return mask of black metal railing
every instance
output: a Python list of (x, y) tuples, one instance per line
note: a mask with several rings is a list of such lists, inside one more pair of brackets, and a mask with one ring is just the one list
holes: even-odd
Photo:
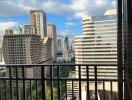
[[(119, 80), (118, 77), (117, 65), (112, 64), (110, 65), (99, 65), (69, 64), (64, 64), (44, 65), (41, 64), (37, 65), (0, 65), (2, 68), (0, 71), (0, 100), (118, 100), (119, 96), (118, 85), (119, 82), (124, 82), (123, 80)], [(7, 73), (5, 74), (1, 74), (2, 73)]]

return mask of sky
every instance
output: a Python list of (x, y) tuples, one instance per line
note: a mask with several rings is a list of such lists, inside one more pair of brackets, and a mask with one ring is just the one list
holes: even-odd
[(104, 14), (108, 9), (111, 9), (116, 8), (116, 0), (0, 0), (0, 36), (1, 38), (4, 34), (4, 29), (14, 29), (19, 25), (29, 24), (30, 22), (29, 15), (29, 11), (32, 9), (39, 9), (44, 11), (45, 13), (46, 11), (47, 19), (47, 23), (52, 23), (56, 25), (57, 29), (57, 35), (65, 33), (72, 37), (73, 36), (82, 34), (82, 18), (86, 16), (100, 16)]

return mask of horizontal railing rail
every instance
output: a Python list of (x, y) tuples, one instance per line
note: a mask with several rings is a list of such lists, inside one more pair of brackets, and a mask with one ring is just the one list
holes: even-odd
[(45, 64), (47, 65), (39, 64), (10, 64), (6, 65), (0, 65), (0, 100), (118, 100), (118, 83), (120, 82), (124, 83), (124, 77), (123, 80), (118, 79), (118, 68), (116, 64)]

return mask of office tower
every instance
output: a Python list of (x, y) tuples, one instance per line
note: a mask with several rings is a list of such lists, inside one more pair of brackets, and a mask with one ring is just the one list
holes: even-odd
[(62, 38), (59, 34), (59, 36), (57, 36), (57, 62), (61, 62), (62, 60), (63, 53), (62, 52)]
[(75, 51), (74, 44), (74, 40), (72, 40), (69, 51), (69, 55), (70, 57), (69, 58), (71, 59), (71, 63), (75, 63)]
[[(83, 20), (83, 35), (79, 36), (77, 36), (74, 38), (75, 46), (75, 63), (78, 64), (91, 64), (89, 65), (95, 64), (99, 65), (100, 64), (117, 64), (117, 15), (110, 13), (113, 11), (107, 11), (104, 16), (93, 16), (85, 17)], [(97, 73), (98, 80), (99, 79), (107, 78), (108, 79), (117, 79), (117, 68), (113, 66), (98, 66)], [(86, 78), (87, 76), (86, 70), (86, 66), (81, 66), (81, 78)], [(94, 68), (91, 66), (89, 66), (89, 77), (90, 79), (94, 79)], [(115, 93), (117, 93), (117, 83), (115, 82), (112, 83), (112, 88)], [(91, 92), (94, 91), (95, 84), (93, 83), (89, 83), (89, 88)], [(107, 90), (108, 95), (110, 90), (108, 87), (110, 87), (110, 83), (109, 82), (105, 82), (105, 86)], [(80, 91), (84, 92), (84, 94), (82, 95), (86, 95), (86, 92), (83, 91), (85, 91), (87, 84), (85, 83), (81, 86), (85, 88)], [(102, 83), (98, 84), (98, 86), (99, 90), (100, 88), (100, 92), (103, 90), (102, 85)], [(78, 67), (76, 67), (76, 76), (74, 77), (78, 78)], [(103, 72), (107, 69), (107, 73)], [(69, 88), (69, 93), (71, 92)], [(72, 83), (69, 84), (72, 85)], [(101, 97), (100, 98), (101, 100)]]
[[(6, 64), (43, 64), (47, 63), (49, 58), (42, 53), (42, 52), (46, 52), (47, 54), (47, 50), (43, 51), (43, 47), (42, 49), (43, 44), (41, 40), (41, 36), (37, 34), (22, 34), (22, 29), (19, 27), (18, 27), (15, 32), (15, 34), (5, 34), (3, 38), (3, 52), (5, 63)], [(26, 78), (40, 77), (41, 73), (40, 66), (39, 69), (36, 67), (25, 67), (24, 72), (25, 79)], [(18, 77), (23, 77), (22, 71), (23, 72), (21, 67), (18, 67), (17, 70)], [(12, 77), (16, 77), (16, 70), (15, 68), (11, 68), (11, 75)], [(20, 86), (19, 84), (20, 94), (19, 92), (20, 96), (22, 93), (21, 88), (23, 87), (22, 82), (23, 81), (19, 81)], [(12, 84), (13, 89), (17, 88), (16, 87), (16, 81), (13, 81)], [(26, 81), (25, 89), (26, 88), (28, 88), (30, 84), (29, 81)], [(7, 68), (6, 71), (6, 75), (9, 76), (9, 68)], [(47, 72), (47, 69), (45, 69), (45, 76)], [(51, 54), (50, 50), (49, 49), (48, 53)], [(51, 45), (47, 47), (46, 48), (46, 49), (51, 46)], [(8, 84), (9, 84), (8, 80), (7, 83)], [(48, 44), (46, 43), (45, 43), (46, 45)], [(32, 81), (32, 83), (31, 86), (33, 83)], [(13, 93), (15, 96), (14, 92)]]
[(46, 13), (42, 10), (30, 10), (30, 26), (31, 24), (30, 29), (30, 33), (35, 34), (41, 35), (41, 37), (46, 37), (47, 35), (47, 26), (46, 17)]
[(0, 64), (3, 60), (3, 56), (2, 49), (2, 40), (0, 40)]
[(20, 25), (18, 25), (16, 29), (13, 33), (16, 34), (23, 34), (23, 33), (22, 29)]
[(71, 48), (74, 52), (75, 50), (75, 43), (74, 38), (71, 43)]
[(13, 34), (13, 30), (11, 29), (6, 29), (5, 31), (5, 35), (12, 35)]
[[(43, 61), (38, 64), (51, 64), (52, 62), (52, 58), (51, 49), (52, 39), (47, 37), (43, 37), (45, 38), (41, 38), (41, 50), (42, 48), (41, 53), (41, 61)], [(41, 77), (41, 68), (39, 67), (34, 67), (34, 77)], [(45, 69), (45, 76), (46, 74), (49, 75), (49, 73), (46, 73), (47, 72), (49, 72), (49, 70), (50, 69), (46, 68)]]
[(23, 25), (23, 33), (26, 34), (30, 34), (30, 25)]
[(48, 24), (47, 27), (47, 36), (52, 39), (52, 46), (51, 44), (52, 55), (53, 61), (56, 61), (56, 55), (57, 51), (56, 38), (56, 26), (53, 24)]
[(42, 54), (43, 58), (42, 56), (42, 61), (51, 60), (52, 60), (51, 47), (52, 43), (52, 39), (47, 37), (45, 37), (41, 39), (42, 45)]
[(57, 36), (57, 52), (62, 52), (62, 37), (61, 36)]
[[(110, 13), (110, 15), (100, 16), (96, 16), (92, 17), (90, 16), (86, 18), (83, 19), (83, 34), (84, 35), (75, 37), (75, 60), (76, 64), (117, 64), (117, 16)], [(115, 73), (112, 73), (112, 75), (106, 75), (105, 78), (107, 77), (110, 78), (117, 78), (116, 76), (117, 74), (115, 69)], [(86, 73), (81, 73), (84, 75), (81, 77), (86, 77)], [(82, 68), (82, 71), (87, 70), (84, 68)], [(111, 73), (114, 69), (109, 71)], [(102, 78), (103, 78), (103, 75), (99, 77)], [(104, 74), (103, 72), (102, 74)]]
[(0, 39), (0, 64), (5, 64), (4, 61), (3, 55), (2, 44), (2, 39)]
[[(33, 64), (40, 63), (41, 61), (41, 43), (40, 39), (41, 39), (39, 35), (34, 34), (19, 34), (20, 33), (21, 33), (21, 29), (19, 28), (18, 27), (16, 32), (18, 33), (18, 34), (14, 34), (10, 35), (11, 34), (5, 34), (3, 38), (3, 52), (5, 63), (6, 64)], [(26, 77), (32, 77), (33, 75), (33, 69), (31, 68), (27, 68), (26, 67), (25, 72)], [(12, 74), (15, 78), (15, 74), (14, 76), (13, 72), (16, 70), (12, 68), (12, 73)], [(23, 74), (19, 73), (18, 73), (20, 77), (22, 77), (21, 75)], [(7, 74), (9, 74), (8, 71), (7, 69)], [(20, 69), (21, 71), (21, 68)]]
[(51, 51), (51, 47), (50, 49), (51, 43), (51, 39), (47, 37), (42, 40), (40, 36), (41, 35), (33, 34), (20, 34), (22, 31), (23, 30), (19, 27), (18, 27), (15, 32), (19, 34), (5, 34), (3, 38), (3, 50), (4, 56), (5, 60), (4, 58), (6, 64), (38, 64), (43, 63), (47, 61), (49, 58), (51, 61), (51, 55), (50, 57)]
[(68, 37), (65, 33), (62, 37), (62, 49), (63, 55), (63, 59), (67, 61), (69, 58), (69, 44)]

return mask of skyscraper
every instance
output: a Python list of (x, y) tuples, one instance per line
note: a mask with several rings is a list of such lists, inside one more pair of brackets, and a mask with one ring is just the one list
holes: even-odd
[[(83, 35), (81, 36), (76, 36), (75, 39), (75, 60), (76, 64), (117, 64), (117, 16), (110, 13), (110, 15), (100, 16), (90, 16), (83, 19)], [(117, 74), (116, 69), (112, 69), (114, 70), (109, 70), (109, 73), (107, 74), (104, 75), (106, 75), (105, 78), (117, 78), (116, 76)], [(82, 75), (82, 77), (86, 77), (86, 73), (83, 72)], [(103, 74), (103, 70), (102, 72), (102, 76), (99, 77), (102, 78), (103, 78), (104, 72)], [(82, 67), (82, 71), (85, 71), (86, 69)], [(108, 74), (110, 73), (112, 73), (113, 74)], [(102, 66), (101, 68), (103, 68)]]
[(68, 60), (69, 58), (69, 42), (68, 37), (65, 33), (62, 37), (62, 46), (63, 58), (64, 60)]
[[(22, 30), (20, 26), (16, 29), (15, 33), (17, 34), (8, 34), (6, 33), (3, 38), (3, 51), (4, 59), (6, 64), (38, 64), (47, 63), (50, 59), (51, 61), (51, 55), (50, 57), (51, 51), (51, 39), (47, 38), (42, 39), (40, 35), (36, 34), (24, 34), (23, 35)], [(35, 69), (31, 68), (26, 68), (24, 69), (29, 71), (26, 71), (25, 75), (33, 77), (33, 76), (38, 76), (38, 72), (37, 75), (36, 75), (36, 71), (32, 71), (37, 69), (33, 68)], [(16, 72), (12, 72), (12, 74), (14, 77), (14, 73)], [(19, 73), (20, 76), (23, 74)], [(14, 71), (13, 69), (12, 67), (12, 71)], [(8, 75), (8, 70), (7, 73)], [(6, 31), (7, 33), (7, 30)], [(30, 72), (32, 73), (29, 73)]]
[(52, 43), (51, 47), (52, 51), (52, 57), (55, 62), (56, 60), (57, 48), (56, 41), (57, 43), (56, 36), (56, 26), (53, 24), (48, 24), (47, 27), (47, 36), (52, 39)]
[[(112, 13), (113, 9), (112, 11), (108, 11), (104, 16), (89, 16), (84, 18), (83, 21), (83, 35), (79, 36), (76, 36), (74, 41), (75, 45), (75, 63), (78, 64), (89, 64), (92, 66), (89, 66), (89, 79), (94, 79), (94, 67), (91, 65), (94, 64), (98, 64), (96, 65), (105, 64), (117, 64), (117, 16), (114, 10), (114, 14)], [(117, 79), (117, 67), (111, 66), (98, 66), (97, 71), (97, 75), (98, 79), (104, 79), (102, 78), (113, 79)], [(86, 66), (81, 66), (81, 70), (80, 68), (81, 74), (81, 78), (86, 78), (87, 76), (86, 70)], [(116, 94), (117, 92), (117, 82), (113, 82), (112, 85), (112, 89)], [(89, 90), (94, 92), (95, 83), (89, 83)], [(105, 86), (108, 94), (110, 93), (110, 89), (107, 87), (110, 87), (110, 83), (109, 82), (105, 82)], [(97, 84), (101, 94), (101, 91), (103, 91), (102, 85), (101, 81), (100, 83)], [(81, 86), (85, 88), (83, 89), (82, 87), (82, 92), (85, 91), (87, 84), (87, 83), (83, 82), (85, 83)], [(78, 78), (78, 67), (76, 67), (76, 76), (74, 77)], [(99, 96), (100, 100), (102, 100), (101, 98), (103, 97)], [(84, 95), (86, 95), (86, 92), (84, 92)], [(106, 71), (107, 71), (107, 73), (103, 72)], [(70, 84), (71, 86), (71, 83)], [(70, 91), (69, 92), (70, 94)]]
[(31, 34), (30, 29), (30, 25), (23, 25), (23, 33), (26, 34)]
[(12, 35), (13, 34), (13, 30), (11, 29), (6, 29), (5, 31), (5, 35)]
[(47, 27), (46, 14), (43, 10), (30, 10), (30, 26), (31, 24), (30, 28), (30, 32), (34, 34), (38, 34), (42, 36), (40, 37), (46, 37), (47, 35)]
[(57, 37), (57, 62), (61, 62), (62, 60), (63, 53), (62, 52), (62, 38), (59, 34)]
[[(13, 33), (13, 30), (7, 29), (9, 30), (5, 30), (5, 34), (3, 38), (3, 52), (5, 63), (6, 64), (46, 64), (51, 62), (51, 43), (52, 39), (47, 37), (47, 29), (46, 18), (46, 14), (41, 10), (31, 10), (30, 13), (30, 19), (31, 17), (30, 25), (23, 25), (23, 31), (19, 25), (16, 30)], [(38, 67), (33, 66), (35, 67), (25, 67), (24, 70), (24, 76), (27, 78), (40, 77), (41, 73), (41, 67), (37, 66)], [(11, 68), (11, 75), (12, 77), (16, 77), (16, 72), (18, 76), (19, 77), (23, 77), (22, 71), (23, 72), (21, 67), (17, 67), (17, 72), (15, 68)], [(12, 84), (13, 89), (17, 88), (16, 87), (16, 81), (13, 81)], [(6, 68), (6, 75), (9, 76), (9, 68)], [(45, 70), (44, 74), (46, 75), (48, 70), (46, 67)], [(27, 88), (29, 84), (28, 85), (29, 81), (26, 81), (26, 89)], [(22, 86), (22, 84), (18, 87), (21, 88)], [(23, 91), (19, 91), (21, 95), (21, 93)], [(19, 81), (19, 83), (21, 83), (23, 82)]]
[(1, 38), (0, 40), (0, 64), (4, 64), (3, 52), (2, 47), (2, 42), (3, 42)]
[[(3, 38), (3, 52), (5, 63), (6, 64), (33, 64), (40, 63), (41, 61), (41, 39), (39, 35), (33, 34), (15, 34), (9, 35), (11, 34), (5, 34)], [(24, 77), (33, 77), (33, 68), (25, 68), (25, 74), (26, 76)], [(12, 70), (12, 77), (15, 77), (14, 72), (15, 74), (15, 70), (13, 67)], [(21, 77), (22, 77), (20, 71), (21, 73), (21, 68), (18, 69), (20, 70), (18, 75)], [(16, 31), (16, 32), (20, 33), (20, 30)], [(7, 69), (7, 74), (9, 74), (8, 71)]]
[[(52, 58), (51, 49), (52, 39), (47, 37), (43, 37), (45, 38), (41, 38), (41, 61), (43, 61), (38, 64), (48, 64), (52, 63)], [(41, 68), (39, 67), (34, 67), (34, 77), (41, 77)], [(49, 72), (49, 69), (47, 68), (45, 68), (45, 76), (47, 74), (48, 76)]]
[[(9, 34), (10, 31), (8, 31), (6, 30), (7, 33), (4, 35), (3, 40), (3, 52), (5, 63), (6, 64), (46, 64), (51, 61), (51, 55), (50, 57), (51, 51), (51, 39), (43, 38), (45, 39), (41, 40), (42, 39), (40, 35), (36, 34), (24, 34), (23, 35), (22, 30), (19, 26), (14, 33), (16, 33), (17, 34)], [(41, 68), (37, 66), (38, 67), (33, 66), (35, 67), (25, 67), (24, 70), (24, 74), (25, 78), (27, 78), (40, 77), (41, 73)], [(12, 77), (16, 77), (16, 73), (17, 73), (18, 77), (23, 77), (22, 71), (23, 72), (21, 67), (17, 67), (17, 72), (16, 72), (16, 68), (11, 68), (11, 75)], [(12, 88), (15, 89), (16, 87), (16, 81), (13, 81), (12, 84)], [(22, 86), (23, 88), (22, 82), (23, 81), (19, 81), (19, 88), (20, 90)], [(6, 75), (9, 76), (9, 68), (6, 68)], [(26, 81), (26, 86), (25, 88), (29, 87), (29, 81)], [(45, 76), (47, 73), (47, 69), (45, 69)], [(21, 96), (22, 92), (22, 91), (19, 91)], [(10, 81), (7, 81), (7, 85), (9, 82)], [(44, 43), (42, 42), (45, 41)], [(12, 31), (10, 32), (12, 33)]]
[(57, 36), (57, 52), (60, 52), (58, 53), (62, 52), (62, 38), (59, 34), (59, 36)]

